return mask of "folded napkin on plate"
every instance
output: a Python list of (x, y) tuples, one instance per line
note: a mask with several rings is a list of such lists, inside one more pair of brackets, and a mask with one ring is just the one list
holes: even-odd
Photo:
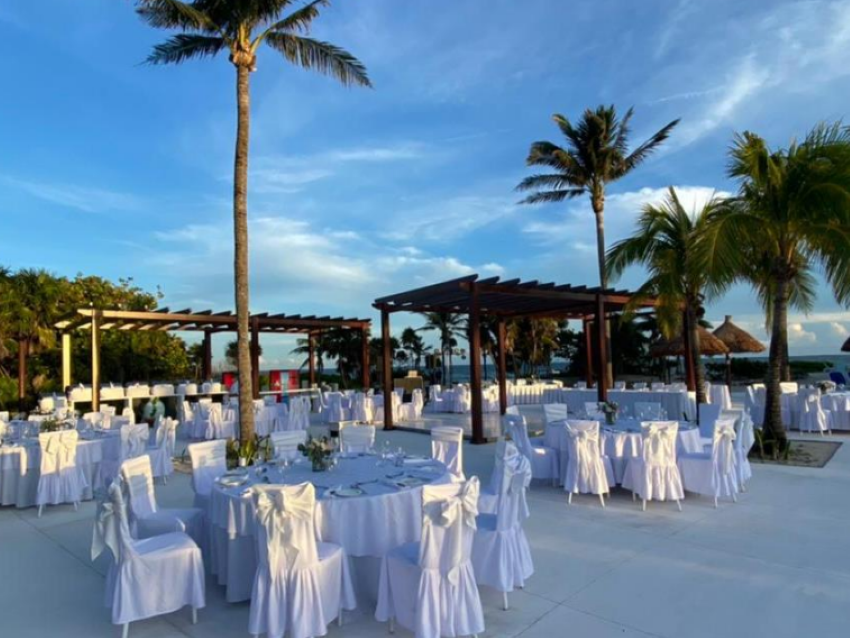
[(403, 462), (406, 465), (414, 465), (412, 466), (421, 465), (427, 465), (432, 463), (432, 459), (424, 458), (405, 458)]

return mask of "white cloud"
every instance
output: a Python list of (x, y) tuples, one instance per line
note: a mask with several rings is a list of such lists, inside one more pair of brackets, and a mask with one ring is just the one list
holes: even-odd
[(59, 183), (29, 180), (7, 175), (0, 175), (0, 182), (23, 191), (37, 198), (65, 207), (89, 213), (93, 213), (117, 211), (131, 211), (140, 210), (144, 204), (142, 200), (134, 195), (102, 188)]
[(391, 229), (382, 233), (385, 238), (400, 241), (410, 240), (447, 242), (513, 216), (518, 207), (512, 198), (492, 196), (459, 195), (451, 198), (416, 205), (408, 208), (399, 208), (391, 212), (393, 218)]
[(816, 334), (805, 329), (802, 323), (795, 323), (788, 323), (788, 339), (789, 345), (793, 345), (797, 346), (804, 345), (811, 345), (817, 342), (817, 338)]
[(829, 326), (833, 335), (839, 338), (846, 338), (850, 332), (844, 324), (837, 322), (830, 322)]

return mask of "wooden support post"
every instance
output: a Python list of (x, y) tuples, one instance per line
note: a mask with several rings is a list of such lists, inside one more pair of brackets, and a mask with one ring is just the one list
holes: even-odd
[(485, 443), (483, 424), (482, 386), (481, 388), (482, 372), (479, 295), (476, 284), (472, 283), (470, 289), (469, 335), (470, 349), (470, 389), (472, 394), (471, 401), (472, 443), (477, 444)]
[(595, 321), (597, 329), (598, 381), (597, 385), (598, 393), (598, 402), (606, 402), (608, 390), (607, 384), (608, 378), (607, 372), (608, 368), (608, 353), (605, 308), (604, 299), (601, 294), (596, 297), (597, 307)]
[(312, 389), (316, 384), (315, 367), (315, 340), (314, 336), (311, 332), (308, 336), (308, 375), (309, 385)]
[(212, 354), (211, 331), (208, 329), (204, 331), (203, 348), (202, 375), (202, 382), (205, 381), (211, 380), (212, 376)]
[(361, 362), (361, 371), (363, 392), (365, 392), (371, 387), (370, 362), (370, 353), (369, 334), (368, 329), (364, 327), (361, 332), (362, 343)]
[(251, 359), (252, 389), (253, 399), (258, 399), (260, 394), (259, 378), (260, 376), (260, 366), (259, 321), (259, 317), (251, 317), (251, 336), (250, 353)]
[(393, 353), (391, 349), (390, 326), (390, 313), (384, 305), (381, 309), (382, 351), (382, 378), (384, 402), (384, 430), (393, 430), (392, 394), (393, 390), (392, 367)]
[(72, 383), (72, 352), (71, 333), (62, 333), (62, 388), (64, 393)]
[(592, 386), (594, 377), (593, 366), (593, 360), (592, 329), (593, 323), (586, 317), (582, 319), (585, 344), (585, 377), (588, 389)]
[(731, 393), (732, 379), (732, 371), (731, 354), (727, 352), (725, 356), (726, 362), (726, 384), (730, 389)]
[(100, 336), (101, 311), (96, 310), (92, 312), (91, 329), (91, 380), (92, 402), (92, 411), (98, 412), (100, 407), (100, 385), (101, 381), (100, 368), (101, 361), (100, 354), (101, 334)]
[(503, 416), (506, 412), (507, 408), (506, 361), (506, 324), (505, 320), (500, 318), (497, 325), (497, 370), (499, 390), (500, 412)]

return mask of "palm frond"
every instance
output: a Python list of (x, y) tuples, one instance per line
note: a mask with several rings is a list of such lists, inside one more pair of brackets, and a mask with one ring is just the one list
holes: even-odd
[(333, 76), (345, 85), (359, 85), (368, 87), (372, 86), (365, 67), (359, 60), (343, 49), (329, 43), (278, 31), (274, 31), (266, 35), (265, 40), (267, 44), (284, 55), (287, 60), (306, 69), (314, 69), (324, 74)]
[(197, 7), (195, 3), (183, 2), (179, 0), (138, 0), (136, 12), (145, 22), (156, 28), (177, 28), (185, 30), (197, 30), (207, 32), (217, 32), (219, 28), (212, 20), (209, 15)]
[(657, 132), (649, 139), (642, 144), (629, 154), (623, 161), (624, 173), (627, 173), (643, 162), (661, 144), (668, 138), (671, 132), (679, 122), (681, 120), (677, 119), (668, 124)]
[(228, 45), (222, 37), (205, 36), (190, 34), (177, 34), (161, 44), (155, 46), (152, 52), (147, 59), (147, 63), (155, 65), (180, 63), (193, 58), (212, 57), (224, 49)]
[(566, 189), (562, 190), (539, 191), (528, 196), (518, 202), (521, 204), (528, 204), (551, 203), (561, 202), (571, 198), (579, 196), (585, 193), (585, 189)]
[(308, 33), (312, 22), (320, 15), (319, 7), (330, 6), (330, 0), (314, 0), (301, 8), (293, 12), (283, 19), (271, 25), (264, 34), (260, 36), (259, 40), (263, 39), (267, 33), (278, 31), (281, 32), (293, 32)]

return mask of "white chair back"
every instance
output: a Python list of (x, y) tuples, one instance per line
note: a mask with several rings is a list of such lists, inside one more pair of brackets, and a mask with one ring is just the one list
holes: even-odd
[(307, 439), (307, 432), (303, 430), (290, 430), (288, 431), (273, 432), (270, 436), (275, 458), (287, 458), (291, 460), (297, 458), (299, 453), (298, 446), (305, 443)]
[(257, 526), (258, 569), (267, 570), (271, 581), (286, 582), (292, 573), (318, 564), (318, 553), (314, 521), (315, 499), (315, 488), (310, 482), (297, 485), (258, 485), (253, 487)]
[(214, 440), (189, 445), (187, 449), (191, 458), (193, 477), (193, 488), (196, 494), (207, 495), (211, 493), (215, 479), (221, 476), (227, 471), (226, 450), (226, 440)]
[(650, 389), (654, 391), (658, 391), (662, 390), (666, 387), (665, 386), (664, 382), (652, 382), (650, 388)]
[(444, 464), (455, 477), (463, 477), (463, 429), (459, 427), (447, 426), (439, 426), (431, 429), (431, 437), (432, 457)]
[(786, 393), (791, 394), (797, 393), (799, 390), (799, 384), (796, 382), (781, 382), (780, 387), (781, 393), (786, 394)]
[(122, 463), (120, 470), (121, 478), (126, 486), (129, 497), (129, 510), (133, 518), (138, 519), (148, 516), (157, 512), (157, 507), (152, 469), (149, 456), (146, 455), (127, 460)]
[(719, 418), (722, 411), (722, 404), (699, 404), (699, 424), (700, 436), (712, 440), (715, 424)]
[(120, 481), (116, 480), (109, 486), (107, 499), (98, 503), (98, 511), (96, 517), (91, 552), (92, 561), (96, 559), (105, 549), (109, 549), (118, 568), (126, 560), (136, 554), (132, 538), (129, 528), (129, 523)]
[(340, 439), (340, 446), (342, 454), (365, 454), (368, 450), (374, 446), (376, 431), (375, 426), (367, 425), (347, 425), (342, 427), (339, 433)]
[(734, 421), (722, 419), (716, 422), (713, 433), (712, 444), (712, 459), (714, 467), (714, 474), (718, 477), (724, 477), (735, 474), (736, 469), (736, 464), (735, 443), (736, 437), (734, 425)]
[(159, 419), (155, 431), (155, 446), (159, 449), (164, 449), (169, 459), (173, 458), (176, 446), (176, 433), (178, 422), (170, 417), (163, 419)]
[(523, 456), (511, 442), (505, 442), (505, 449), (498, 468), (501, 474), (497, 494), (496, 522), (498, 531), (508, 530), (520, 526), (522, 521), (529, 516), (526, 498), (526, 491), (532, 481), (532, 472), (530, 460)]
[(626, 388), (626, 382), (624, 381), (615, 381), (613, 390), (625, 390)]
[(567, 404), (543, 404), (544, 418), (544, 424), (547, 425), (555, 421), (567, 420), (568, 416), (568, 411)]
[(577, 389), (587, 389), (588, 385), (586, 381), (577, 381), (574, 387)]
[(143, 422), (138, 424), (126, 425), (121, 426), (120, 432), (121, 446), (121, 460), (124, 460), (137, 457), (145, 453), (150, 433), (148, 424)]
[(651, 421), (642, 423), (643, 460), (647, 469), (669, 467), (676, 467), (676, 449), (678, 430), (678, 422)]
[(75, 429), (45, 433), (40, 433), (38, 437), (41, 454), (40, 467), (41, 476), (61, 474), (66, 470), (76, 467), (76, 451), (79, 435)]
[(565, 478), (565, 490), (574, 493), (582, 493), (604, 494), (610, 491), (604, 465), (602, 459), (602, 443), (600, 435), (600, 423), (594, 419), (583, 421), (568, 421), (565, 427), (565, 440), (567, 448), (566, 452), (569, 460)]
[(646, 390), (647, 388), (647, 383), (645, 382), (634, 382), (632, 386), (633, 390)]
[(422, 509), (423, 517), (420, 547), (419, 564), (422, 569), (437, 573), (450, 580), (457, 569), (470, 561), (478, 511), (479, 482), (477, 476), (463, 482), (441, 485), (427, 485), (422, 487)]

